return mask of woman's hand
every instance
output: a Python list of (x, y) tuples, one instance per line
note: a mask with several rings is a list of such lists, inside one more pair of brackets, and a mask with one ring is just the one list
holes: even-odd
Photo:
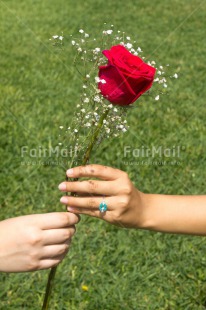
[(0, 271), (7, 272), (16, 272), (31, 271), (50, 268), (60, 263), (68, 251), (71, 239), (75, 232), (75, 227), (74, 225), (78, 223), (79, 217), (73, 214), (66, 212), (59, 213), (37, 214), (18, 217), (4, 220), (0, 222)]
[[(102, 219), (108, 222), (122, 227), (139, 228), (141, 227), (144, 220), (143, 215), (144, 208), (142, 198), (144, 194), (137, 190), (132, 183), (126, 173), (120, 170), (109, 167), (98, 165), (88, 165), (74, 168), (67, 171), (67, 176), (70, 178), (82, 178), (80, 177), (97, 178), (101, 180), (93, 180), (68, 182), (64, 182), (59, 185), (59, 189), (66, 192), (77, 193), (76, 196), (63, 196), (60, 201), (68, 206), (68, 211), (77, 214), (85, 214)], [(99, 210), (99, 206), (104, 200), (108, 208), (106, 212), (102, 213)]]

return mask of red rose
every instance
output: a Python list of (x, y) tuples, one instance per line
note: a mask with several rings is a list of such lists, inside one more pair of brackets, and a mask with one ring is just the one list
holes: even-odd
[(100, 82), (98, 86), (101, 91), (102, 95), (113, 104), (122, 105), (128, 105), (134, 102), (145, 92), (152, 86), (153, 81), (156, 69), (149, 65), (144, 63), (142, 59), (132, 54), (124, 47), (120, 45), (116, 45), (118, 46), (114, 46), (109, 50), (105, 50), (102, 52), (108, 60), (108, 64), (104, 66), (99, 66), (99, 78), (105, 80), (106, 82), (105, 84)]

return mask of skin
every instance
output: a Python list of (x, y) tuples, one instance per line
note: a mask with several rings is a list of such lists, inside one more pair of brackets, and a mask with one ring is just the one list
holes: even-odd
[(79, 220), (79, 216), (66, 212), (61, 212), (57, 213), (38, 214), (22, 216), (14, 218), (7, 219), (0, 222), (0, 236), (1, 240), (0, 245), (0, 272), (24, 272), (50, 268), (59, 264), (68, 252), (71, 240), (75, 232), (75, 224), (77, 224)]
[[(73, 182), (64, 182), (59, 185), (59, 190), (67, 192), (75, 193), (75, 196), (63, 196), (60, 201), (67, 206), (68, 211), (77, 214), (84, 214), (102, 219), (112, 224), (126, 228), (146, 229), (169, 233), (176, 233), (200, 235), (206, 235), (206, 195), (194, 196), (165, 195), (153, 194), (146, 194), (138, 190), (131, 181), (126, 173), (120, 170), (109, 167), (98, 165), (89, 165), (72, 168), (66, 172), (69, 178), (89, 178), (89, 180), (80, 180)], [(99, 204), (103, 201), (103, 196), (108, 208), (107, 212), (102, 213), (99, 210)]]

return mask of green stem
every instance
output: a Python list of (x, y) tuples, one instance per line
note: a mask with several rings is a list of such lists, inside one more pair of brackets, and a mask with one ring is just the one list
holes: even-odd
[(52, 267), (49, 274), (47, 284), (46, 290), (43, 303), (42, 310), (48, 310), (49, 308), (49, 303), (51, 295), (52, 288), (54, 283), (55, 274), (57, 269), (57, 266), (53, 267)]
[[(83, 157), (82, 164), (82, 165), (86, 165), (88, 162), (93, 148), (96, 142), (102, 127), (104, 119), (106, 119), (107, 116), (109, 112), (109, 109), (106, 109), (100, 118), (97, 126), (92, 136), (89, 144)], [(48, 310), (49, 308), (49, 303), (51, 296), (51, 292), (53, 287), (55, 275), (57, 268), (57, 266), (51, 268), (49, 274), (44, 299), (43, 303), (42, 310)]]
[(107, 116), (109, 112), (109, 109), (106, 109), (104, 113), (102, 114), (100, 118), (97, 126), (96, 129), (93, 134), (91, 138), (91, 141), (88, 147), (87, 148), (86, 152), (83, 158), (82, 165), (86, 165), (88, 163), (91, 152), (97, 140), (97, 139), (102, 127), (104, 119), (106, 119)]

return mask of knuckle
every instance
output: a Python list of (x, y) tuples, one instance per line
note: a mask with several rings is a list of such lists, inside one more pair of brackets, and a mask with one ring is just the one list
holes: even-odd
[(89, 200), (88, 198), (87, 206), (88, 208), (92, 208), (96, 206), (95, 199), (91, 198)]
[(40, 265), (38, 263), (30, 262), (29, 262), (27, 266), (27, 271), (35, 271), (40, 269)]
[(127, 172), (123, 171), (122, 172), (122, 177), (124, 177), (124, 179), (128, 181), (129, 179), (130, 181), (130, 179)]
[(38, 245), (42, 242), (42, 237), (39, 231), (35, 230), (30, 230), (28, 237), (28, 243), (33, 247), (37, 246)]
[(95, 173), (95, 166), (93, 164), (89, 164), (91, 165), (88, 165), (84, 167), (85, 171), (85, 174), (87, 174), (91, 175)]
[(68, 214), (64, 212), (65, 213), (59, 213), (59, 218), (62, 225), (63, 226), (67, 226), (69, 224), (68, 215)]
[(33, 253), (30, 254), (28, 260), (27, 265), (27, 269), (28, 271), (32, 271), (40, 269), (40, 263), (38, 259), (37, 254), (33, 252)]
[(63, 239), (65, 240), (69, 240), (71, 237), (71, 230), (69, 229), (67, 229), (64, 233)]
[(125, 184), (123, 189), (123, 193), (126, 195), (131, 195), (132, 193), (132, 188), (131, 184), (127, 183), (129, 184)]
[(85, 174), (85, 167), (84, 166), (80, 166), (79, 169), (79, 173), (77, 173), (81, 176)]
[(58, 255), (56, 256), (60, 256), (68, 252), (69, 246), (65, 243), (64, 245), (63, 243), (60, 249), (59, 248), (56, 254)]
[(123, 207), (124, 208), (128, 206), (129, 202), (129, 197), (126, 195), (122, 196), (121, 197), (119, 203), (120, 207)]
[(97, 188), (98, 188), (98, 184), (94, 181), (93, 180), (89, 180), (88, 183), (89, 192), (94, 193)]
[(112, 218), (112, 222), (116, 224), (118, 224), (119, 227), (119, 223), (123, 222), (122, 221), (122, 215), (119, 213), (117, 213), (113, 215)]

